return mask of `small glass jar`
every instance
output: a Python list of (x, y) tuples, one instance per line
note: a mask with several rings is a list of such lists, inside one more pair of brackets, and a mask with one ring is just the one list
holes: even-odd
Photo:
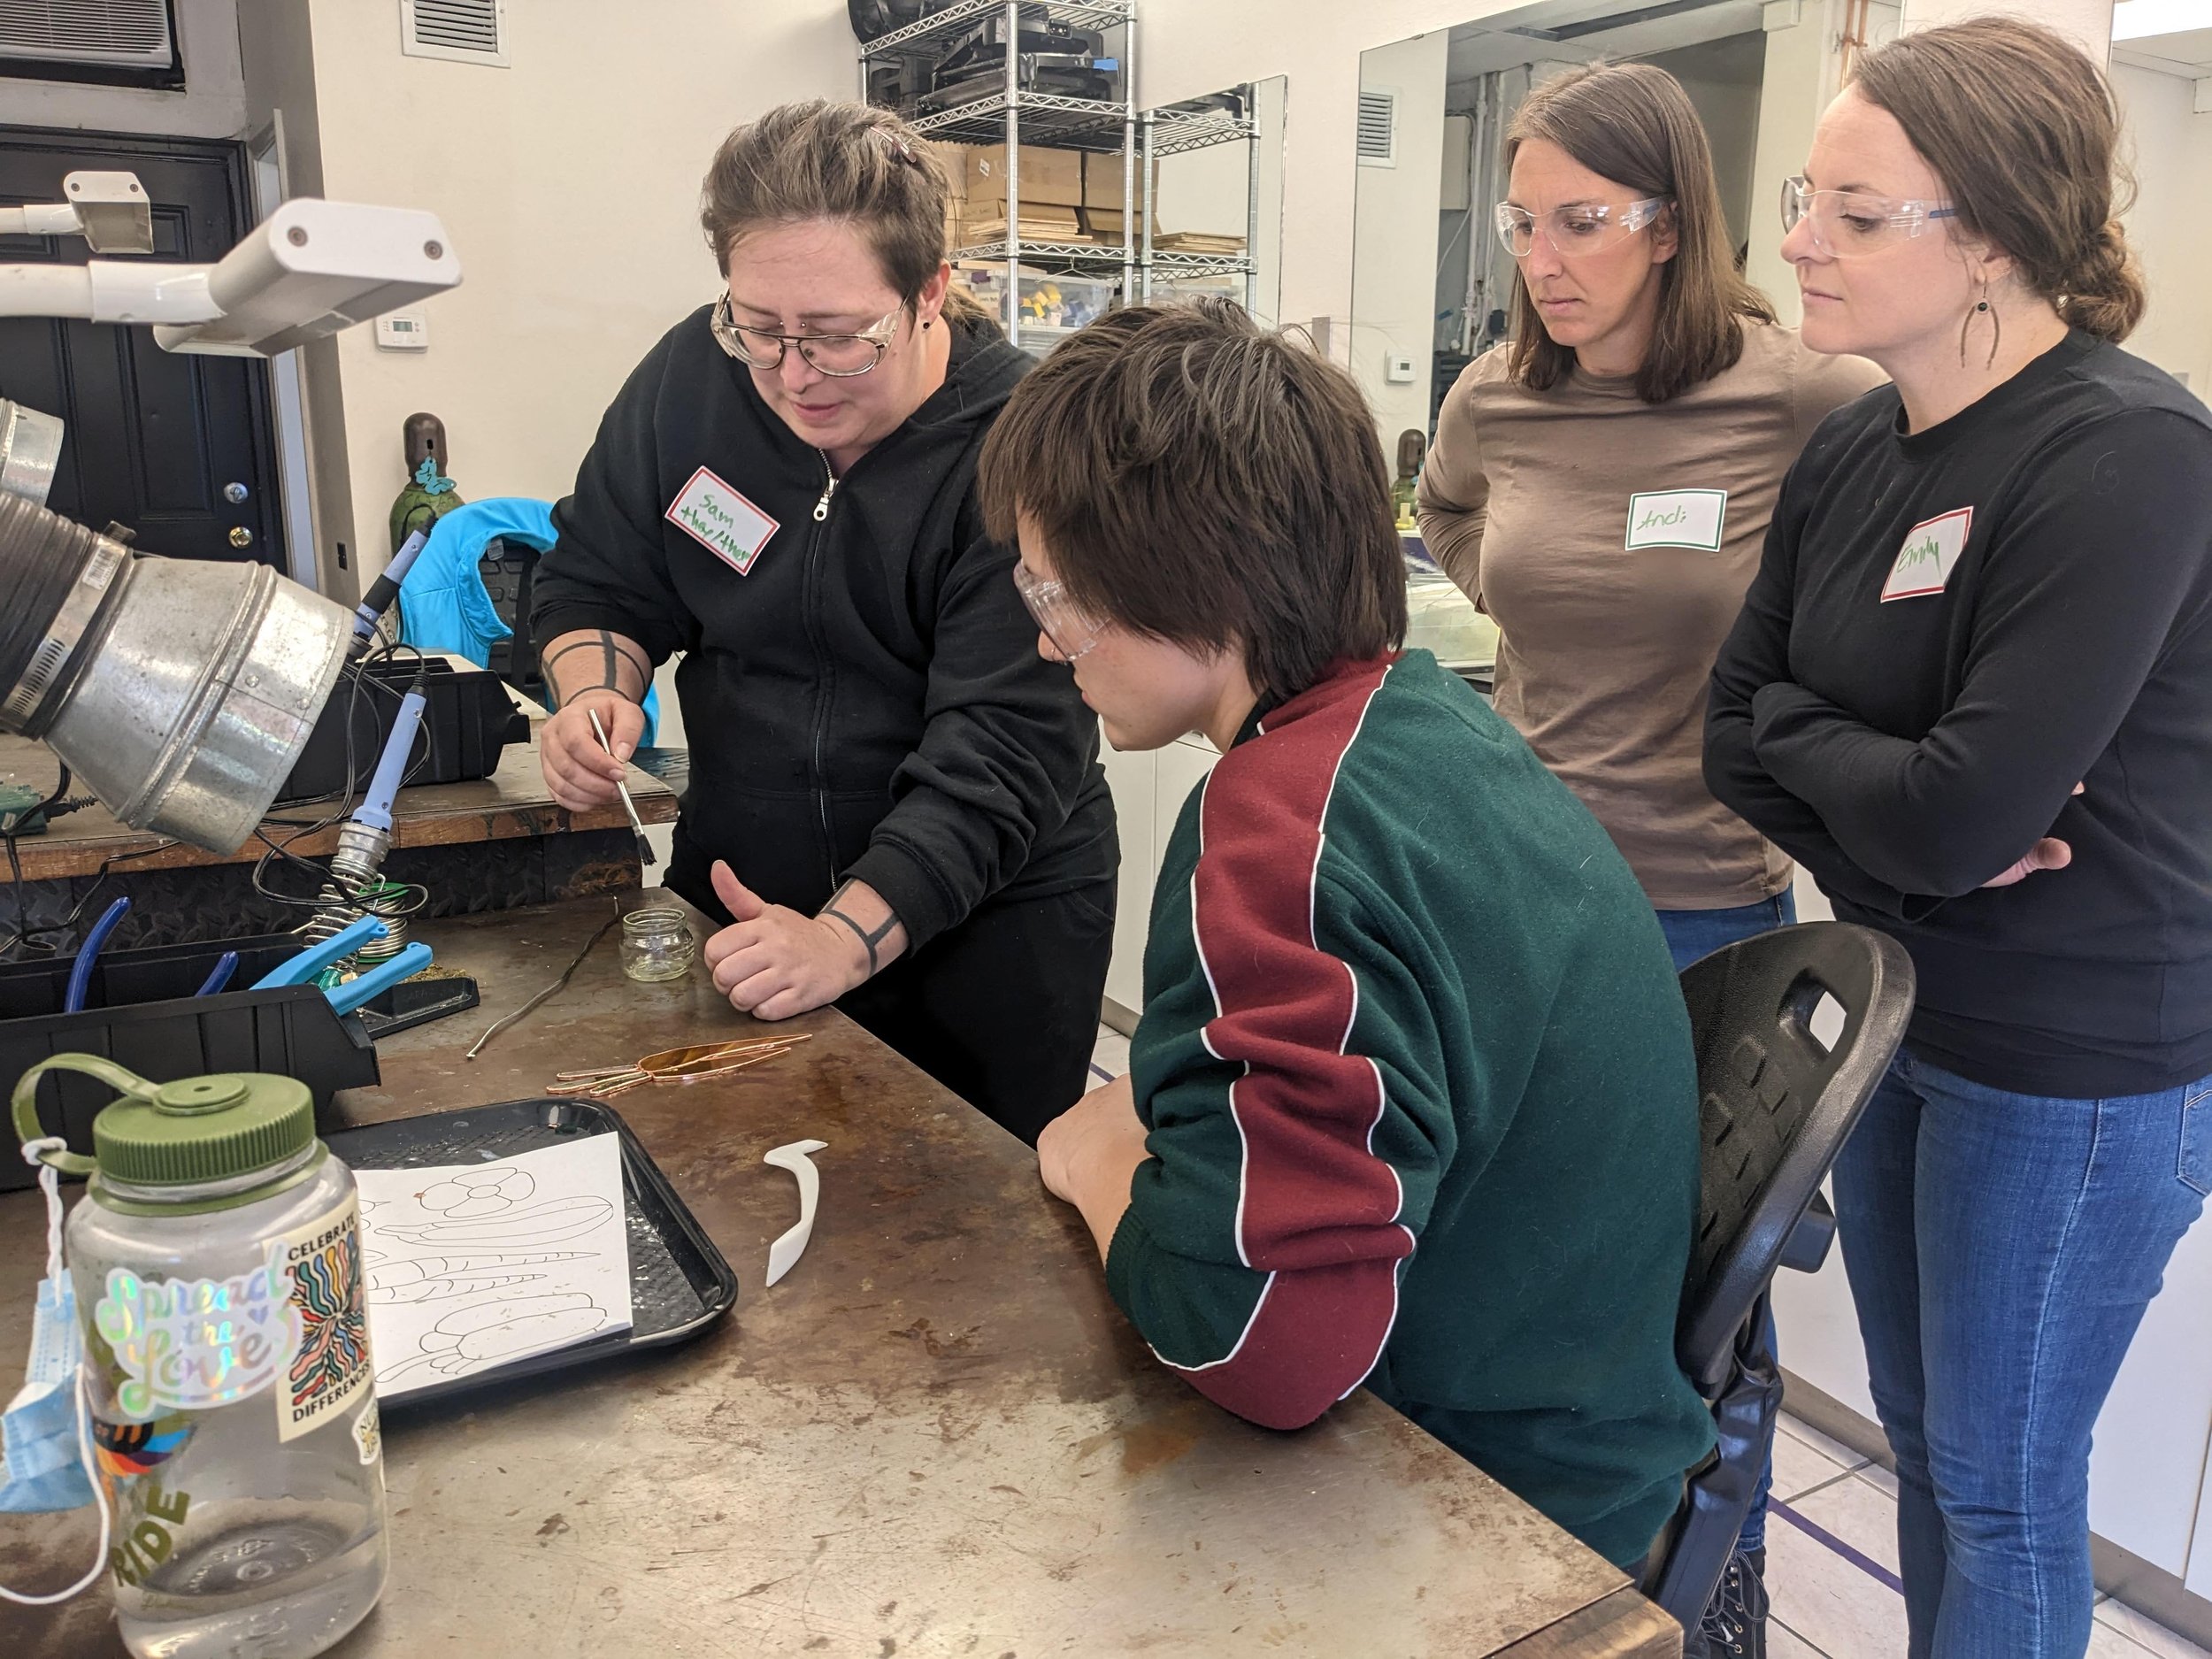
[(672, 908), (652, 908), (631, 912), (623, 918), (620, 958), (622, 971), (632, 979), (642, 982), (664, 981), (680, 978), (687, 972), (696, 954), (696, 941), (681, 911)]

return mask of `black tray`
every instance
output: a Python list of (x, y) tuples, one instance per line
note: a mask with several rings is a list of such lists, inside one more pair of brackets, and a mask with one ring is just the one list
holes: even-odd
[(679, 1344), (700, 1334), (734, 1305), (737, 1279), (728, 1263), (619, 1114), (606, 1105), (585, 1101), (541, 1097), (428, 1115), (333, 1133), (322, 1137), (330, 1149), (355, 1169), (399, 1169), (471, 1163), (549, 1147), (577, 1134), (618, 1134), (625, 1186), (633, 1324), (626, 1333), (523, 1358), (502, 1366), (410, 1392), (381, 1402), (385, 1410), (397, 1409), (643, 1348)]

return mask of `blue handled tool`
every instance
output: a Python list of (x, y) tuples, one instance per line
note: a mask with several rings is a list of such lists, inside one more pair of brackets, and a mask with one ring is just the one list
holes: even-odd
[(305, 949), (266, 974), (249, 988), (259, 990), (311, 982), (321, 971), (356, 952), (364, 945), (386, 937), (388, 929), (380, 917), (361, 917), (323, 942)]
[(334, 1011), (342, 1017), (430, 965), (434, 956), (430, 946), (419, 941), (411, 943), (388, 961), (375, 965), (344, 984), (326, 988), (324, 994)]
[(213, 969), (195, 995), (196, 998), (212, 996), (222, 991), (227, 985), (239, 965), (240, 956), (236, 951), (224, 951)]
[(82, 1010), (99, 951), (132, 904), (127, 895), (115, 899), (88, 931), (73, 961), (66, 987), (63, 1012), (73, 1013)]

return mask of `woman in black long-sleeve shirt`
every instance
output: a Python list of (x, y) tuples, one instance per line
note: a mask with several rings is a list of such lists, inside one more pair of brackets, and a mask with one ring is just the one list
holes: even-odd
[(1706, 768), (1714, 793), (1809, 867), (1845, 918), (1884, 928), (1913, 953), (1920, 999), (1906, 1044), (1835, 1171), (1844, 1247), (1878, 1407), (1898, 1461), (1901, 1556), (1914, 1658), (2078, 1656), (2091, 1633), (2086, 1471), (2092, 1425), (2169, 1256), (2212, 1187), (2212, 415), (2167, 375), (2117, 349), (2144, 300), (2111, 208), (2116, 121), (2108, 90), (2075, 48), (2024, 22), (1993, 18), (1917, 32), (1865, 56), (1784, 200), (1810, 346), (1873, 357), (1894, 380), (1827, 419), (1785, 482), (1759, 574), (1715, 671)]

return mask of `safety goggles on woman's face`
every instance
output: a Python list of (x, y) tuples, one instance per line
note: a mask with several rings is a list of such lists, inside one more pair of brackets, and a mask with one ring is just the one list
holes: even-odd
[(1103, 627), (1073, 603), (1060, 582), (1041, 579), (1018, 562), (1014, 570), (1014, 582), (1034, 622), (1063, 659), (1071, 662), (1089, 652), (1099, 643)]
[(1539, 228), (1552, 249), (1563, 258), (1574, 258), (1609, 249), (1654, 221), (1669, 199), (1656, 196), (1624, 204), (1582, 204), (1560, 207), (1540, 216), (1511, 204), (1499, 204), (1494, 214), (1497, 234), (1504, 248), (1517, 259), (1531, 254)]
[(1883, 196), (1860, 192), (1812, 189), (1802, 176), (1784, 180), (1780, 206), (1786, 235), (1801, 221), (1809, 220), (1814, 246), (1831, 257), (1843, 258), (1876, 253), (1921, 235), (1934, 220), (1955, 217), (1958, 210), (1947, 204)]
[(847, 334), (782, 334), (734, 323), (729, 295), (726, 292), (718, 300), (710, 325), (716, 341), (728, 355), (760, 372), (772, 372), (781, 365), (787, 348), (795, 343), (804, 362), (824, 375), (843, 378), (864, 375), (876, 366), (895, 338), (903, 305), (864, 331)]

